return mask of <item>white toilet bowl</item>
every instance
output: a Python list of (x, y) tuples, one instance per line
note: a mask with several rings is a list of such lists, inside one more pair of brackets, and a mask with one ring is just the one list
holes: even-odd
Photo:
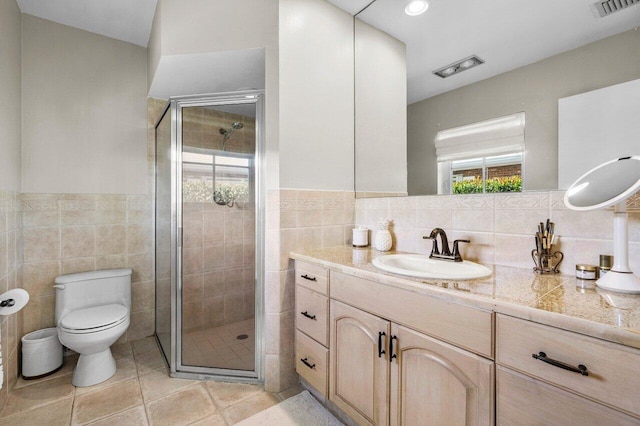
[(115, 374), (116, 368), (115, 360), (111, 353), (110, 346), (118, 340), (126, 331), (130, 322), (128, 309), (121, 305), (108, 305), (74, 311), (62, 318), (58, 328), (58, 335), (62, 344), (80, 354), (74, 373), (72, 381), (73, 385), (81, 387), (91, 386), (106, 380)]
[(72, 379), (73, 385), (81, 387), (91, 386), (103, 382), (115, 374), (116, 363), (109, 348), (125, 333), (130, 323), (130, 269), (96, 271), (57, 277), (56, 282), (56, 320), (59, 340), (62, 344), (80, 355)]

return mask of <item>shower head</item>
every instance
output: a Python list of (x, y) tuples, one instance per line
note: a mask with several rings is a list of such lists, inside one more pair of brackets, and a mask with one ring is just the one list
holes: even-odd
[(225, 148), (226, 142), (232, 135), (235, 130), (241, 129), (244, 127), (243, 123), (239, 122), (236, 122), (232, 123), (231, 128), (228, 130), (221, 128), (219, 129), (219, 133), (223, 135), (223, 151)]

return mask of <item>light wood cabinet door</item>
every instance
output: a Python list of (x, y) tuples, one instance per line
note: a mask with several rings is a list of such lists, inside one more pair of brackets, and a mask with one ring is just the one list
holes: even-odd
[[(385, 353), (380, 353), (380, 349), (388, 350), (389, 322), (360, 310), (332, 300), (331, 305), (330, 349), (330, 399), (360, 425), (388, 425), (388, 385), (389, 363)], [(383, 336), (378, 336), (383, 331)]]
[(590, 426), (613, 425), (619, 426), (626, 425), (630, 426), (640, 424), (640, 420), (558, 388), (527, 376), (515, 372), (504, 367), (497, 366), (497, 426), (521, 425), (526, 426), (540, 426), (571, 425)]
[(494, 362), (396, 324), (391, 323), (391, 339), (393, 339), (393, 352), (388, 354), (393, 358), (391, 362), (390, 405), (390, 424), (410, 426), (417, 425), (493, 425), (493, 386)]

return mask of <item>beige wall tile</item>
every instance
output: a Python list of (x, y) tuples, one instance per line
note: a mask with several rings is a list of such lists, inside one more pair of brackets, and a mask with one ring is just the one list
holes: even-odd
[(244, 265), (244, 258), (243, 254), (244, 252), (244, 248), (242, 244), (238, 244), (236, 245), (226, 245), (224, 248), (224, 264), (225, 268), (232, 268), (242, 266)]
[(96, 227), (96, 255), (109, 255), (126, 253), (126, 230), (124, 225), (100, 225)]
[(225, 324), (224, 297), (222, 294), (221, 296), (215, 297), (205, 298), (203, 302), (203, 321), (205, 325), (210, 326), (217, 326)]
[(219, 272), (210, 272), (202, 274), (203, 284), (203, 292), (204, 298), (208, 298), (215, 297), (223, 295), (225, 291), (225, 287), (224, 274)]
[(60, 215), (59, 211), (56, 205), (55, 209), (42, 211), (38, 210), (32, 210), (23, 212), (22, 216), (23, 226), (26, 227), (41, 227), (58, 226), (60, 223)]
[(126, 231), (127, 249), (127, 253), (142, 253), (152, 251), (152, 230), (151, 226), (145, 225), (128, 225)]
[(61, 231), (62, 241), (62, 258), (65, 259), (89, 256), (93, 256), (95, 253), (95, 228), (92, 226), (75, 226), (73, 227), (63, 227)]
[(131, 312), (131, 323), (127, 331), (129, 341), (136, 340), (150, 336), (154, 333), (154, 320), (155, 318), (154, 309), (137, 312)]
[(203, 274), (197, 274), (195, 275), (183, 275), (182, 280), (182, 297), (183, 302), (202, 301), (204, 295), (203, 284)]
[(131, 289), (132, 297), (132, 301), (131, 312), (135, 312), (151, 310), (155, 309), (155, 283), (152, 281), (140, 282), (132, 283)]
[(55, 261), (51, 262), (33, 263), (23, 265), (23, 288), (28, 291), (32, 297), (51, 295), (55, 294), (55, 289), (52, 287), (57, 276), (61, 275), (61, 266), (59, 261)]
[(225, 323), (227, 324), (239, 321), (244, 319), (244, 303), (243, 292), (228, 294), (224, 296), (224, 311)]
[(217, 247), (205, 247), (203, 251), (203, 263), (201, 267), (201, 270), (208, 272), (224, 269), (225, 265), (225, 256), (226, 248), (223, 246), (219, 246)]
[(128, 267), (127, 258), (124, 254), (117, 255), (99, 256), (95, 258), (95, 270), (110, 269), (116, 269)]
[(62, 274), (69, 274), (96, 270), (96, 257), (81, 257), (83, 258), (67, 259), (62, 261)]
[(144, 253), (142, 254), (133, 254), (127, 255), (127, 265), (133, 270), (132, 277), (132, 282), (144, 281), (148, 281), (153, 280), (154, 275), (153, 270), (153, 253)]
[(60, 259), (60, 229), (57, 227), (48, 227), (44, 228), (25, 228), (23, 232), (24, 258), (24, 262), (37, 262), (56, 259)]

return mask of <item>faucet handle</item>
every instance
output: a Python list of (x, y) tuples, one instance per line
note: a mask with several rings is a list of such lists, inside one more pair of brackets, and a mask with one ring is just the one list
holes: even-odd
[(431, 255), (439, 255), (440, 253), (437, 240), (436, 237), (430, 236), (423, 236), (423, 239), (431, 239), (433, 242), (432, 248)]
[(463, 260), (459, 252), (458, 242), (459, 243), (470, 243), (470, 240), (466, 239), (468, 240), (454, 240), (453, 247), (452, 255), (455, 257), (454, 261), (461, 261)]

